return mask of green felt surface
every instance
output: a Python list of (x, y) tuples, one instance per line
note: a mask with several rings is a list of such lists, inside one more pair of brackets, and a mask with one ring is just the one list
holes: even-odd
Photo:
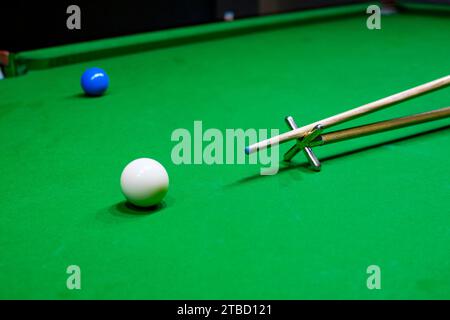
[[(450, 70), (449, 15), (407, 12), (382, 19), (382, 30), (368, 31), (364, 10), (360, 14), (310, 21), (283, 28), (267, 28), (263, 31), (132, 54), (33, 72), (21, 77), (0, 81), (0, 173), (0, 298), (43, 298), (62, 299), (103, 298), (200, 299), (287, 299), (318, 298), (359, 299), (450, 298), (449, 119), (315, 149), (323, 164), (322, 173), (312, 173), (305, 168), (305, 160), (299, 156), (291, 167), (284, 166), (276, 176), (260, 177), (258, 165), (173, 165), (171, 133), (177, 128), (192, 129), (194, 120), (202, 120), (204, 128), (285, 128), (283, 117), (291, 113), (299, 123), (308, 123), (448, 74)], [(142, 156), (158, 159), (167, 169), (172, 183), (163, 208), (155, 212), (136, 211), (125, 206), (119, 185), (120, 172), (129, 161)], [(352, 122), (358, 124), (449, 106), (450, 87)], [(78, 80), (84, 68), (95, 65), (108, 71), (112, 83), (105, 97), (89, 99), (82, 96)], [(76, 264), (82, 269), (82, 290), (69, 291), (66, 287), (66, 266)], [(382, 290), (368, 290), (366, 268), (374, 263), (382, 268)]]

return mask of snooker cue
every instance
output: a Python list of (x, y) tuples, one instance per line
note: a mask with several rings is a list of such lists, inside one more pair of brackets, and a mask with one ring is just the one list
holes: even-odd
[(392, 130), (414, 125), (450, 117), (450, 107), (447, 107), (439, 109), (413, 115), (393, 119), (355, 127), (322, 134), (312, 141), (307, 147), (311, 147), (324, 145), (373, 134)]
[(310, 124), (284, 133), (258, 142), (246, 147), (245, 150), (246, 154), (250, 154), (256, 151), (260, 150), (295, 139), (301, 138), (308, 134), (315, 126), (320, 124), (323, 128), (327, 128), (376, 111), (394, 104), (446, 86), (450, 83), (450, 75), (438, 79), (401, 92), (381, 99), (361, 106), (341, 113)]

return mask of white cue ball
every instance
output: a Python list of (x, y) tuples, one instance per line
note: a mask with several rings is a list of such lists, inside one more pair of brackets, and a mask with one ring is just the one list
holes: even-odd
[(168, 190), (169, 182), (169, 178), (166, 170), (158, 161), (148, 158), (139, 158), (129, 163), (124, 169), (121, 175), (121, 189), (128, 201), (137, 206), (146, 207), (155, 205), (161, 202)]

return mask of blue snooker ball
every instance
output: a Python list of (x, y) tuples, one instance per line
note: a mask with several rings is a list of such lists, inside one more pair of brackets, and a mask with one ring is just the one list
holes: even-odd
[(109, 78), (105, 71), (99, 68), (88, 68), (83, 74), (81, 78), (81, 86), (87, 96), (101, 96), (107, 89), (109, 85)]

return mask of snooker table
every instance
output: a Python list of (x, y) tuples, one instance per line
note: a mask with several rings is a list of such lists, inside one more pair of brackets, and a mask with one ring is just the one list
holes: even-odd
[[(297, 156), (290, 165), (282, 163), (277, 175), (260, 176), (258, 164), (230, 165), (175, 165), (171, 159), (171, 134), (177, 127), (192, 130), (194, 121), (202, 120), (204, 128), (276, 128), (285, 131), (284, 116), (293, 115), (299, 124), (306, 124), (449, 74), (450, 68), (450, 10), (408, 6), (395, 15), (382, 16), (382, 30), (369, 30), (366, 26), (366, 5), (352, 5), (203, 25), (17, 53), (12, 57), (14, 72), (22, 75), (0, 81), (1, 186), (0, 190), (0, 299), (450, 299), (450, 136), (448, 119), (315, 148), (324, 168), (318, 173), (308, 170), (306, 159)], [(164, 165), (170, 176), (170, 189), (162, 205), (153, 210), (137, 209), (126, 203), (119, 186), (120, 173), (127, 163), (139, 157), (155, 158)], [(445, 88), (351, 122), (356, 125), (449, 106), (450, 88)], [(78, 83), (82, 72), (91, 65), (106, 69), (112, 82), (106, 94), (99, 98), (85, 98)], [(81, 268), (81, 290), (67, 290), (67, 269), (72, 264)], [(381, 268), (381, 289), (367, 289), (367, 267), (375, 264)], [(280, 146), (281, 153), (289, 149), (290, 143)]]

